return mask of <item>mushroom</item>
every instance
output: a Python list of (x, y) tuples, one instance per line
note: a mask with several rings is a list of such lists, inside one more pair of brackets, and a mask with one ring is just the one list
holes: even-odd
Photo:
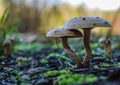
[(11, 37), (5, 40), (4, 41), (2, 45), (4, 47), (6, 56), (9, 57), (11, 56), (11, 53), (14, 40), (13, 37)]
[(61, 29), (55, 28), (57, 29), (50, 30), (47, 34), (46, 36), (49, 37), (57, 38), (61, 38), (63, 49), (70, 55), (72, 55), (70, 56), (74, 58), (76, 62), (78, 67), (81, 67), (82, 66), (82, 62), (79, 56), (76, 55), (70, 48), (68, 44), (67, 38), (68, 39), (69, 38), (82, 37), (83, 37), (82, 33), (80, 31), (73, 29), (71, 30)]
[(106, 20), (102, 18), (96, 17), (77, 17), (79, 18), (75, 18), (70, 20), (63, 25), (63, 29), (75, 29), (82, 28), (82, 30), (83, 28), (84, 38), (83, 42), (84, 40), (84, 45), (86, 53), (86, 55), (83, 61), (83, 64), (85, 64), (89, 62), (92, 54), (91, 53), (91, 49), (89, 43), (90, 39), (91, 29), (95, 27), (111, 27), (111, 24)]
[(99, 40), (99, 41), (102, 45), (105, 50), (106, 54), (106, 56), (111, 57), (112, 55), (112, 50), (111, 43), (110, 39), (109, 39), (106, 37), (101, 37)]

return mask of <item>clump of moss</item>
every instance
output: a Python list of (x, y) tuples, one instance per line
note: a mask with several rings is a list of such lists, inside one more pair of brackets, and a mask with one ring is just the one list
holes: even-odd
[(85, 76), (81, 74), (67, 74), (63, 75), (60, 75), (57, 80), (58, 84), (59, 85), (72, 85), (76, 84), (89, 83), (95, 82), (98, 78), (91, 74), (87, 76)]
[(98, 78), (92, 74), (89, 75), (85, 77), (85, 81), (90, 83), (96, 81)]
[(111, 66), (109, 63), (103, 63), (102, 66), (107, 68)]
[(51, 58), (56, 58), (62, 66), (62, 63), (63, 65), (62, 61), (65, 61), (66, 64), (69, 64), (73, 61), (67, 57), (63, 55), (61, 55), (57, 53), (50, 53), (47, 57), (40, 60), (41, 63), (46, 65), (47, 63), (48, 65), (48, 60)]
[(62, 74), (69, 74), (71, 72), (68, 70), (51, 70), (53, 71), (49, 71), (44, 73), (44, 77), (53, 77), (58, 76)]

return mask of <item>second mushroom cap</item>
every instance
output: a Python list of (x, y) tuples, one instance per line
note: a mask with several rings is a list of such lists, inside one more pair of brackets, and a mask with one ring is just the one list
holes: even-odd
[(46, 36), (49, 37), (57, 38), (64, 37), (70, 37), (68, 38), (77, 37), (83, 37), (82, 33), (79, 31), (74, 29), (70, 30), (64, 29), (55, 28), (55, 29), (49, 31)]

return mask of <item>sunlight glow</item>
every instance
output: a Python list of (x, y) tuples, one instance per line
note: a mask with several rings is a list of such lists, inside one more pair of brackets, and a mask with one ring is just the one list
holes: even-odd
[(93, 9), (97, 8), (103, 10), (115, 10), (119, 8), (120, 6), (120, 0), (63, 0), (63, 2), (67, 2), (75, 6), (77, 6), (83, 3), (88, 7), (88, 8)]

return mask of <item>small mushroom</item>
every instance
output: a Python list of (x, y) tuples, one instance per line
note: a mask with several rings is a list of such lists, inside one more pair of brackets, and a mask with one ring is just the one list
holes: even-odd
[(72, 30), (60, 29), (56, 29), (58, 28), (54, 29), (50, 31), (47, 33), (47, 37), (60, 38), (61, 38), (62, 44), (63, 47), (66, 52), (74, 58), (76, 62), (78, 67), (81, 67), (82, 66), (82, 62), (79, 56), (76, 55), (70, 48), (68, 44), (68, 43), (67, 39), (69, 38), (82, 37), (83, 37), (82, 33), (77, 30), (73, 29)]
[(82, 28), (83, 29), (84, 37), (84, 45), (86, 53), (86, 55), (83, 61), (83, 64), (85, 64), (89, 62), (92, 54), (91, 53), (91, 49), (89, 43), (90, 39), (91, 29), (95, 27), (111, 27), (111, 24), (106, 20), (102, 18), (96, 17), (78, 17), (80, 18), (75, 18), (70, 20), (63, 25), (63, 29), (75, 29)]
[(12, 47), (14, 39), (12, 37), (7, 39), (3, 42), (2, 46), (4, 47), (6, 56), (9, 57), (11, 56)]
[(99, 41), (102, 45), (106, 52), (106, 55), (109, 57), (113, 56), (112, 55), (112, 50), (111, 43), (110, 39), (109, 39), (106, 37), (101, 37), (99, 40)]

